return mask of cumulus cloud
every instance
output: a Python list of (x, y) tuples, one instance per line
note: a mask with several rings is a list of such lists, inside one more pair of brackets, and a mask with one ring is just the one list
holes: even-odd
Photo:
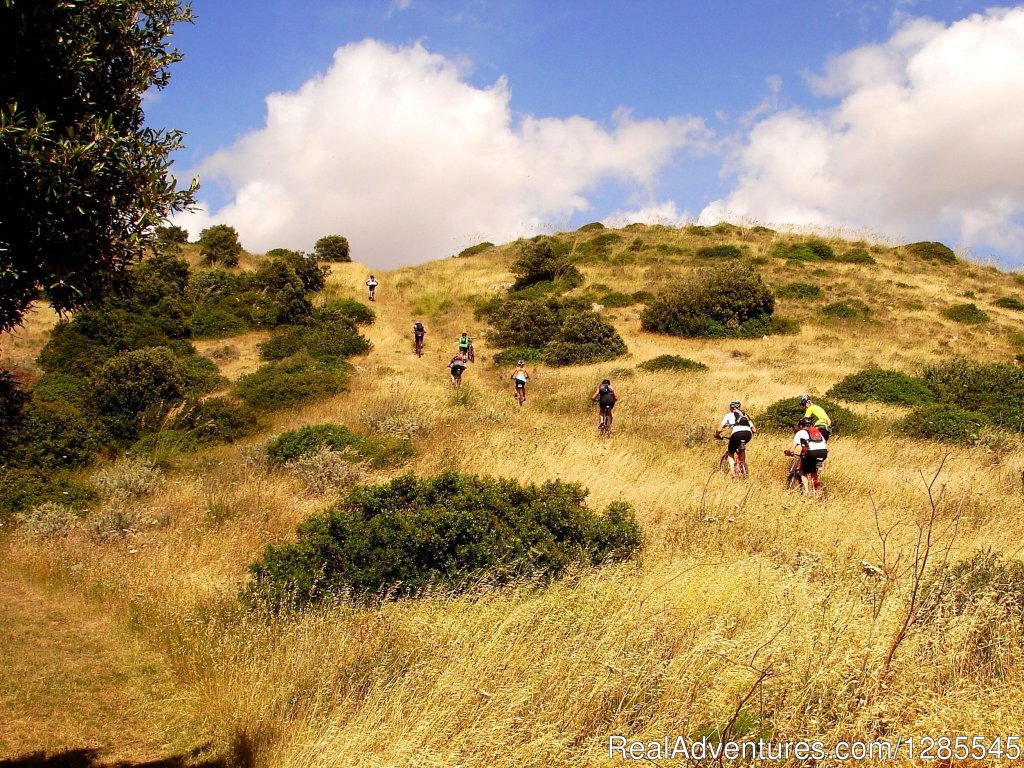
[(858, 48), (831, 59), (820, 74), (807, 78), (814, 94), (837, 100), (833, 107), (817, 114), (793, 108), (759, 118), (727, 160), (726, 171), (737, 179), (731, 193), (702, 210), (701, 221), (744, 218), (776, 223), (862, 228), (900, 239), (943, 239), (975, 251), (996, 250), (1019, 262), (1024, 258), (1024, 96), (1024, 7), (978, 13), (948, 26), (926, 19), (906, 19), (886, 43)]
[(609, 128), (582, 116), (562, 119), (512, 115), (509, 84), (503, 79), (484, 89), (470, 85), (461, 66), (418, 45), (396, 48), (369, 39), (337, 49), (330, 69), (293, 92), (268, 96), (266, 125), (201, 163), (200, 176), (216, 178), (233, 190), (231, 201), (219, 210), (195, 214), (181, 222), (194, 234), (213, 221), (235, 225), (246, 248), (259, 251), (274, 247), (309, 248), (322, 234), (343, 234), (351, 241), (353, 257), (376, 266), (389, 267), (439, 258), (480, 240), (505, 241), (567, 223), (572, 213), (589, 209), (588, 193), (611, 180), (634, 192), (652, 189), (662, 168), (684, 147), (701, 148), (709, 134), (699, 118), (634, 121), (626, 110), (612, 115)]
[(614, 212), (603, 219), (602, 223), (607, 226), (615, 228), (622, 228), (632, 223), (653, 224), (667, 226), (680, 227), (693, 222), (694, 218), (691, 214), (685, 211), (680, 211), (674, 201), (655, 203), (636, 209), (631, 210)]

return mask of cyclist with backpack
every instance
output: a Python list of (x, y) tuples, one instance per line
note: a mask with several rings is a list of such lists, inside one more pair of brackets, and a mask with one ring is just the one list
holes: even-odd
[(817, 427), (824, 437), (827, 442), (830, 438), (831, 434), (832, 421), (825, 411), (822, 407), (814, 404), (809, 394), (805, 394), (800, 397), (799, 402), (802, 407), (805, 407), (804, 417), (812, 420), (812, 424)]
[(452, 385), (456, 387), (461, 387), (461, 377), (467, 366), (465, 358), (460, 353), (456, 353), (448, 364), (451, 374)]
[(368, 297), (371, 302), (375, 301), (375, 290), (379, 283), (371, 273), (369, 278), (365, 283), (368, 288)]
[(416, 354), (420, 356), (422, 355), (425, 332), (425, 328), (421, 321), (417, 321), (413, 323), (414, 343), (414, 350)]
[(603, 433), (610, 433), (612, 424), (612, 411), (618, 399), (609, 379), (604, 379), (595, 391), (591, 400), (598, 403), (600, 411), (599, 431)]
[(461, 355), (468, 360), (469, 348), (471, 344), (470, 338), (467, 332), (463, 331), (458, 340), (458, 348)]
[(530, 377), (525, 368), (525, 360), (521, 359), (517, 361), (517, 367), (509, 378), (514, 382), (515, 390), (514, 395), (521, 406), (525, 401), (526, 397), (525, 392), (526, 384)]
[(803, 417), (799, 421), (792, 445), (796, 450), (785, 450), (784, 454), (788, 456), (799, 456), (801, 461), (800, 468), (801, 485), (805, 494), (816, 494), (822, 490), (818, 474), (828, 454), (827, 441), (821, 429), (814, 425), (814, 419), (809, 417)]
[(722, 439), (722, 431), (729, 427), (730, 433), (727, 451), (730, 474), (734, 477), (746, 476), (745, 448), (756, 432), (756, 428), (750, 418), (742, 411), (740, 401), (731, 401), (729, 405), (729, 412), (725, 415), (715, 432), (714, 439)]

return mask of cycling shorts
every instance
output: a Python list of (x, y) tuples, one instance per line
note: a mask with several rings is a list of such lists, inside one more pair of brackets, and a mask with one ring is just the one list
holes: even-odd
[(746, 444), (751, 440), (753, 434), (749, 431), (742, 431), (737, 433), (735, 432), (730, 435), (728, 445), (728, 453), (733, 454), (738, 450), (745, 448)]
[(461, 376), (465, 369), (464, 367), (458, 366), (453, 366), (451, 369), (452, 375), (457, 376)]
[(801, 456), (801, 473), (806, 474), (818, 471), (821, 465), (827, 458), (828, 449), (817, 449), (808, 451)]
[(524, 389), (526, 385), (526, 381), (518, 379), (514, 379), (514, 381), (516, 389)]

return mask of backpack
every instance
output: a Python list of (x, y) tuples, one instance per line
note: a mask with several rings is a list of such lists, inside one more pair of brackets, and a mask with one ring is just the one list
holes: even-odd
[(424, 327), (421, 322), (416, 322), (413, 327), (415, 333), (419, 334), (424, 332)]
[(818, 442), (823, 441), (823, 437), (818, 427), (814, 426), (805, 428), (812, 442)]
[(610, 386), (606, 385), (602, 385), (599, 389), (599, 404), (605, 406), (615, 404), (615, 396)]
[(734, 426), (750, 428), (752, 426), (749, 418), (746, 414), (741, 411), (738, 411), (735, 419)]

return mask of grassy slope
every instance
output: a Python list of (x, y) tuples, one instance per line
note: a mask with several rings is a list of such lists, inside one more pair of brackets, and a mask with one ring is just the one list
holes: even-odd
[[(992, 361), (1011, 359), (1021, 341), (1018, 315), (991, 302), (1024, 291), (1012, 276), (972, 264), (938, 266), (877, 252), (878, 265), (800, 264), (769, 257), (776, 236), (737, 229), (708, 236), (658, 227), (627, 231), (608, 257), (580, 264), (588, 280), (622, 290), (653, 289), (696, 264), (689, 250), (729, 241), (743, 246), (772, 285), (816, 281), (827, 291), (819, 301), (780, 301), (778, 312), (804, 322), (800, 335), (756, 340), (684, 341), (641, 332), (637, 306), (607, 311), (630, 347), (630, 356), (607, 365), (533, 371), (527, 407), (516, 408), (505, 372), (481, 362), (468, 371), (462, 396), (449, 391), (444, 366), (463, 327), (477, 335), (478, 361), (489, 355), (469, 302), (508, 283), (511, 246), (382, 275), (371, 354), (359, 360), (353, 391), (298, 412), (276, 414), (271, 432), (323, 421), (411, 430), (421, 452), (410, 468), (426, 474), (448, 467), (533, 481), (558, 478), (586, 483), (595, 505), (622, 498), (635, 504), (649, 541), (641, 562), (580, 575), (539, 593), (525, 588), (451, 600), (440, 596), (363, 611), (343, 607), (271, 627), (236, 612), (232, 597), (263, 545), (290, 537), (296, 523), (331, 500), (306, 496), (296, 478), (264, 472), (245, 446), (218, 449), (182, 462), (165, 489), (145, 503), (169, 522), (116, 544), (77, 539), (44, 543), (14, 534), (2, 542), (6, 566), (47, 582), (75, 586), (111, 614), (132, 617), (144, 639), (165, 653), (218, 745), (251, 745), (261, 764), (299, 766), (604, 764), (609, 733), (636, 736), (693, 735), (732, 724), (732, 733), (826, 740), (900, 734), (1013, 733), (1024, 720), (1024, 663), (1015, 647), (1000, 648), (983, 664), (965, 623), (942, 635), (914, 629), (897, 651), (887, 674), (883, 664), (905, 614), (909, 562), (919, 523), (930, 511), (925, 487), (946, 453), (936, 535), (944, 547), (955, 515), (961, 521), (951, 551), (954, 559), (984, 547), (1016, 553), (1024, 526), (1016, 511), (1023, 462), (1019, 450), (949, 449), (883, 435), (836, 439), (826, 474), (832, 496), (825, 505), (782, 493), (784, 436), (761, 435), (750, 448), (751, 481), (737, 485), (714, 473), (721, 445), (706, 440), (729, 400), (738, 396), (751, 411), (803, 391), (822, 392), (845, 374), (873, 365), (911, 370), (956, 352)], [(598, 441), (588, 395), (610, 371), (622, 399), (612, 440)], [(670, 352), (708, 363), (705, 373), (622, 373), (647, 359)], [(871, 321), (828, 321), (817, 312), (824, 303), (857, 297), (872, 306)], [(361, 298), (364, 267), (335, 264), (328, 293)], [(992, 314), (992, 323), (960, 326), (938, 314), (944, 307), (971, 300)], [(427, 354), (420, 360), (409, 353), (414, 316), (427, 323)], [(865, 576), (861, 561), (883, 564), (880, 531), (891, 530), (884, 547), (892, 579)], [(737, 701), (755, 691), (736, 719)]]

